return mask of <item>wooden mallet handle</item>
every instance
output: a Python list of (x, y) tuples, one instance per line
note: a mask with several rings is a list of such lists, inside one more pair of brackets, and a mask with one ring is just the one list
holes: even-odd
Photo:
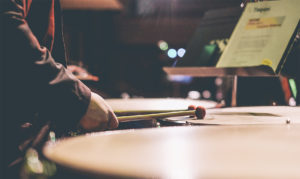
[[(135, 110), (137, 111), (131, 110), (122, 110), (124, 111), (120, 110), (114, 111), (114, 112), (117, 116), (121, 116), (138, 115), (147, 114), (160, 113), (164, 113), (175, 112), (184, 111), (182, 110), (183, 109), (179, 110), (175, 109), (177, 110)], [(188, 108), (188, 110), (196, 110), (196, 107), (193, 105), (189, 105)]]
[(124, 116), (118, 117), (119, 122), (123, 122), (134, 121), (144, 119), (162, 118), (170, 117), (185, 116), (195, 116), (199, 119), (203, 119), (205, 116), (206, 112), (204, 107), (200, 106), (199, 106), (194, 110), (182, 111), (172, 112), (160, 113), (152, 114), (138, 115), (128, 116)]

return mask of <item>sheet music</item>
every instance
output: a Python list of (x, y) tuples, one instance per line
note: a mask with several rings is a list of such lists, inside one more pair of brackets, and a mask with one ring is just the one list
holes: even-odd
[(300, 8), (300, 0), (283, 0), (281, 1), (268, 1), (252, 3), (248, 3), (234, 31), (224, 52), (218, 62), (216, 67), (244, 67), (264, 65), (270, 66), (275, 72), (294, 32), (298, 24), (300, 15), (299, 6)]

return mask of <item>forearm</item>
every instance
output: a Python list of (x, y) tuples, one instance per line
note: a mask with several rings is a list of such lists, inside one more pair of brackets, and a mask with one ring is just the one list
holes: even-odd
[(1, 24), (5, 24), (4, 31), (4, 59), (5, 67), (10, 68), (11, 71), (6, 70), (6, 79), (13, 81), (20, 81), (26, 96), (23, 98), (31, 101), (26, 105), (33, 105), (43, 118), (54, 121), (59, 127), (69, 127), (76, 124), (85, 113), (90, 100), (90, 90), (69, 72), (65, 68), (62, 64), (56, 62), (49, 51), (46, 47), (42, 47), (36, 37), (32, 32), (25, 18), (26, 13), (24, 9), (24, 4), (18, 4), (9, 0), (5, 0), (6, 4), (2, 4), (0, 13), (1, 19)]

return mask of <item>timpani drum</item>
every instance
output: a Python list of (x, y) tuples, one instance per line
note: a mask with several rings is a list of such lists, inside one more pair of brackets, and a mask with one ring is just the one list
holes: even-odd
[(280, 106), (253, 106), (251, 107), (233, 107), (223, 108), (207, 109), (206, 111), (207, 113), (204, 120), (198, 120), (194, 118), (186, 117), (179, 117), (167, 118), (163, 120), (170, 121), (183, 121), (191, 125), (239, 125), (262, 124), (275, 124), (296, 123), (300, 123), (300, 107)]
[(299, 168), (300, 164), (300, 124), (284, 124), (282, 125), (243, 125), (221, 126), (196, 126), (174, 127), (157, 128), (94, 133), (62, 140), (55, 143), (48, 143), (43, 150), (44, 155), (50, 160), (64, 167), (98, 178), (102, 177), (107, 178), (111, 177), (118, 178), (245, 178), (300, 178), (300, 172)]

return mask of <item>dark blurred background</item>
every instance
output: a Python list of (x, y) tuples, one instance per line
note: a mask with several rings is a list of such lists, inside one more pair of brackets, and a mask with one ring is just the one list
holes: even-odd
[[(107, 98), (132, 97), (189, 97), (197, 99), (207, 99), (217, 101), (223, 100), (225, 95), (224, 89), (220, 90), (220, 86), (224, 87), (224, 83), (229, 81), (221, 78), (208, 78), (170, 77), (161, 69), (166, 66), (185, 65), (189, 66), (198, 65), (211, 66), (215, 64), (226, 44), (242, 12), (244, 4), (242, 0), (117, 0), (88, 0), (96, 2), (92, 8), (82, 7), (69, 7), (69, 2), (75, 3), (81, 0), (61, 0), (63, 8), (64, 26), (64, 34), (69, 64), (77, 65), (86, 69), (93, 75), (99, 77), (99, 81), (84, 80), (84, 82), (96, 91)], [(109, 3), (116, 3), (109, 7)]]

